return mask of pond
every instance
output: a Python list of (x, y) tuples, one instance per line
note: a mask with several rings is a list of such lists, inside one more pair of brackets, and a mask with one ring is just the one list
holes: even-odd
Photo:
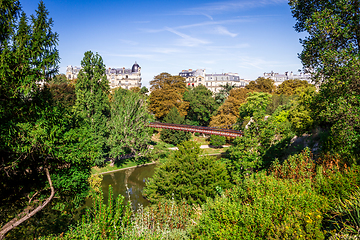
[[(133, 208), (136, 210), (141, 203), (145, 208), (149, 203), (142, 195), (145, 185), (145, 181), (153, 175), (156, 164), (152, 164), (139, 167), (129, 168), (131, 169), (120, 170), (115, 172), (103, 174), (102, 188), (104, 195), (104, 201), (107, 202), (109, 189), (109, 185), (111, 185), (113, 189), (114, 197), (120, 194), (124, 196), (125, 198), (124, 202), (127, 203), (129, 199), (129, 195), (132, 203)], [(126, 185), (129, 188), (127, 192)]]

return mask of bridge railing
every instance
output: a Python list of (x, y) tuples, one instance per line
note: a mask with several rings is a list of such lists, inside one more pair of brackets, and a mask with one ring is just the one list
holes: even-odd
[(241, 131), (228, 129), (222, 129), (211, 127), (196, 126), (190, 125), (176, 124), (166, 123), (154, 122), (150, 122), (148, 127), (176, 130), (192, 132), (196, 132), (206, 134), (213, 135), (217, 135), (229, 137), (241, 137), (243, 133)]

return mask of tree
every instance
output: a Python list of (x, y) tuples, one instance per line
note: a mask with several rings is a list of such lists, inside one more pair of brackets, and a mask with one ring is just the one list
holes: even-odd
[[(167, 129), (163, 129), (160, 136), (161, 140), (167, 143), (174, 144), (172, 145), (177, 145), (185, 141), (188, 141), (191, 137), (191, 133), (183, 131), (173, 130)], [(178, 111), (176, 107), (173, 107), (164, 119), (165, 124), (166, 123), (181, 124), (185, 124), (185, 117), (181, 116)]]
[[(74, 208), (80, 205), (87, 195), (87, 179), (91, 173), (90, 144), (83, 140), (84, 136), (71, 112), (57, 103), (46, 85), (41, 87), (37, 84), (50, 76), (58, 70), (59, 55), (56, 47), (58, 35), (51, 31), (52, 20), (48, 18), (48, 13), (41, 1), (35, 16), (31, 17), (31, 26), (24, 12), (18, 20), (19, 10), (14, 11), (13, 5), (19, 6), (17, 1), (1, 1), (0, 6), (0, 11), (6, 13), (8, 23), (6, 31), (1, 25), (1, 31), (0, 72), (0, 177), (2, 184), (0, 191), (1, 200), (0, 211), (0, 240), (9, 233), (16, 237), (16, 233), (12, 229), (20, 229), (29, 222), (45, 232), (48, 228), (40, 227), (41, 214), (46, 211), (57, 212), (64, 217), (67, 213), (74, 214)], [(35, 238), (37, 234), (32, 236), (21, 234), (17, 238)], [(47, 226), (51, 229), (51, 223), (47, 222)], [(1, 15), (1, 19), (6, 16)], [(46, 39), (41, 36), (46, 35)]]
[(50, 84), (58, 84), (69, 83), (69, 80), (67, 79), (65, 74), (56, 74), (55, 76), (51, 78), (48, 82)]
[(197, 143), (189, 141), (178, 146), (179, 150), (174, 152), (167, 161), (156, 168), (153, 176), (146, 184), (144, 191), (144, 195), (150, 202), (155, 203), (163, 198), (167, 199), (174, 198), (178, 203), (184, 199), (189, 203), (201, 204), (209, 197), (215, 198), (216, 194), (216, 188), (227, 189), (230, 185), (225, 165), (208, 156), (200, 156), (202, 151)]
[(148, 93), (150, 91), (144, 86), (143, 86), (140, 91), (140, 93), (144, 95)]
[(297, 91), (301, 91), (301, 89), (307, 88), (307, 87), (312, 85), (305, 80), (294, 79), (292, 80), (286, 80), (279, 85), (276, 90), (276, 93), (279, 94), (284, 94), (288, 96), (293, 95), (297, 93)]
[(240, 121), (247, 117), (251, 118), (255, 115), (260, 115), (258, 116), (264, 115), (268, 105), (270, 102), (271, 98), (271, 94), (262, 92), (251, 92), (247, 94), (246, 103), (242, 104), (239, 109), (240, 111)]
[(221, 88), (219, 92), (217, 94), (216, 92), (215, 99), (216, 103), (221, 104), (223, 104), (228, 97), (230, 92), (234, 87), (235, 89), (235, 85), (234, 85), (227, 83), (225, 85), (221, 85)]
[(108, 126), (110, 133), (108, 140), (108, 145), (110, 149), (110, 156), (114, 158), (126, 154), (131, 153), (135, 155), (135, 157), (145, 155), (148, 149), (148, 143), (150, 140), (150, 136), (147, 128), (149, 123), (153, 117), (148, 113), (147, 108), (146, 101), (143, 96), (138, 93), (119, 88), (115, 92), (112, 98), (111, 105), (111, 118), (108, 123)]
[(183, 101), (183, 95), (186, 90), (185, 78), (178, 76), (173, 76), (167, 73), (162, 73), (154, 77), (154, 80), (150, 81), (151, 87), (151, 92), (149, 100), (150, 101), (149, 110), (155, 114), (156, 119), (161, 119), (165, 117), (173, 107), (176, 107), (180, 113), (184, 116), (186, 115), (186, 111), (188, 107), (188, 103)]
[(327, 150), (339, 153), (348, 160), (354, 161), (360, 154), (359, 148), (357, 147), (360, 143), (360, 100), (358, 97), (360, 93), (359, 75), (360, 71), (360, 61), (359, 57), (360, 43), (360, 28), (359, 24), (360, 18), (360, 3), (358, 0), (348, 1), (327, 1), (291, 0), (289, 3), (291, 7), (293, 16), (297, 19), (295, 27), (296, 31), (301, 32), (307, 32), (309, 36), (300, 41), (303, 46), (303, 51), (299, 56), (304, 66), (305, 70), (313, 73), (313, 80), (320, 85), (320, 91), (316, 98), (313, 110), (317, 112), (317, 121), (325, 127), (330, 130), (330, 136), (327, 142), (328, 147)]
[(245, 87), (246, 89), (255, 91), (262, 92), (272, 93), (274, 92), (276, 88), (273, 80), (269, 78), (259, 77), (254, 81), (250, 81), (250, 83), (246, 86)]
[(220, 106), (216, 115), (211, 118), (210, 126), (213, 127), (218, 127), (225, 126), (229, 127), (229, 125), (232, 125), (236, 123), (239, 116), (239, 107), (246, 101), (247, 93), (251, 92), (250, 90), (243, 88), (236, 88), (231, 90), (228, 98), (224, 103), (224, 104)]
[(186, 119), (190, 121), (192, 125), (204, 126), (208, 126), (212, 115), (216, 110), (218, 106), (212, 96), (212, 92), (203, 85), (199, 85), (198, 87), (192, 88), (184, 93), (184, 101), (189, 102), (189, 107), (187, 111)]
[(84, 57), (81, 63), (82, 68), (78, 76), (75, 87), (76, 97), (76, 102), (74, 108), (76, 114), (83, 119), (85, 128), (89, 131), (89, 137), (94, 144), (94, 151), (93, 153), (97, 163), (101, 163), (106, 152), (106, 139), (108, 135), (108, 129), (106, 125), (109, 115), (109, 102), (108, 98), (109, 90), (109, 85), (105, 73), (105, 66), (101, 57), (99, 54), (93, 54), (90, 50), (84, 53)]

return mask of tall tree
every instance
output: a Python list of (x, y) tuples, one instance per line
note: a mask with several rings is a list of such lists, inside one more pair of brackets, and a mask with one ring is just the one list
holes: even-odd
[(184, 101), (189, 102), (189, 107), (187, 113), (186, 119), (190, 121), (192, 125), (204, 126), (208, 126), (210, 121), (211, 117), (218, 107), (213, 97), (212, 96), (212, 92), (203, 85), (199, 85), (198, 87), (192, 88), (184, 94)]
[(297, 21), (295, 27), (296, 31), (309, 33), (307, 38), (300, 40), (303, 46), (303, 50), (299, 57), (302, 61), (305, 70), (313, 73), (313, 80), (320, 85), (320, 91), (316, 98), (313, 110), (317, 112), (318, 119), (317, 120), (330, 130), (331, 134), (328, 142), (329, 146), (328, 150), (338, 152), (346, 158), (356, 159), (360, 154), (359, 148), (357, 147), (360, 143), (360, 101), (359, 97), (360, 93), (360, 83), (359, 79), (360, 67), (360, 60), (359, 56), (360, 44), (360, 0), (343, 1), (341, 0), (330, 1), (320, 0), (321, 1), (303, 0), (289, 0), (293, 15)]
[(154, 77), (154, 80), (150, 81), (151, 87), (151, 92), (149, 100), (150, 101), (149, 110), (155, 114), (156, 119), (161, 119), (165, 117), (173, 107), (176, 107), (180, 113), (184, 116), (186, 115), (186, 111), (188, 107), (188, 103), (183, 101), (183, 95), (186, 90), (185, 78), (178, 76), (173, 76), (167, 73), (162, 73)]
[(81, 62), (81, 69), (76, 82), (75, 89), (76, 96), (75, 111), (84, 121), (85, 126), (89, 133), (89, 137), (94, 144), (94, 151), (93, 153), (97, 163), (101, 163), (106, 152), (106, 139), (108, 135), (108, 129), (106, 125), (109, 115), (109, 101), (108, 97), (109, 91), (109, 85), (105, 73), (105, 67), (102, 58), (99, 54), (95, 54), (90, 51), (85, 52), (83, 60)]
[(108, 126), (110, 130), (110, 134), (108, 140), (108, 144), (110, 148), (110, 156), (115, 158), (124, 154), (132, 153), (136, 156), (143, 156), (147, 153), (148, 147), (148, 143), (151, 137), (148, 130), (148, 124), (153, 118), (147, 110), (146, 98), (139, 93), (119, 88), (115, 92), (110, 105), (111, 107), (111, 118), (108, 123)]
[[(46, 85), (40, 88), (37, 83), (45, 79), (58, 69), (59, 56), (56, 47), (58, 35), (50, 31), (51, 21), (48, 17), (48, 13), (41, 1), (38, 9), (30, 24), (24, 12), (19, 20), (17, 17), (20, 12), (12, 12), (7, 8), (12, 4), (18, 4), (18, 1), (2, 1), (0, 5), (1, 11), (13, 16), (12, 23), (8, 27), (12, 28), (0, 33), (3, 38), (1, 42), (0, 64), (0, 177), (2, 184), (0, 191), (1, 202), (0, 209), (0, 240), (14, 228), (20, 228), (29, 221), (35, 224), (35, 228), (47, 230), (39, 227), (39, 213), (52, 208), (59, 204), (65, 207), (59, 212), (71, 211), (71, 204), (79, 204), (86, 197), (87, 179), (90, 174), (91, 159), (89, 157), (89, 144), (81, 140), (84, 136), (76, 128), (76, 123), (70, 112), (54, 101)], [(21, 238), (32, 238), (37, 237), (21, 234)], [(38, 36), (47, 35), (48, 42)], [(43, 22), (42, 28), (36, 28), (39, 22)], [(38, 46), (36, 50), (32, 50), (34, 46)], [(69, 201), (68, 197), (71, 197), (73, 201)]]

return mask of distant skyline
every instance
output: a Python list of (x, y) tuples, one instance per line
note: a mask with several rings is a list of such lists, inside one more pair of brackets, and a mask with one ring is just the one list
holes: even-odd
[[(304, 34), (296, 33), (293, 27), (295, 22), (291, 15), (287, 0), (271, 0), (205, 1), (201, 0), (187, 1), (153, 1), (77, 0), (44, 0), (49, 15), (54, 21), (53, 31), (59, 33), (60, 73), (65, 73), (67, 65), (79, 66), (86, 51), (98, 52), (102, 57), (106, 67), (123, 67), (130, 68), (136, 62), (142, 67), (142, 85), (149, 87), (149, 83), (155, 75), (166, 72), (176, 76), (181, 70), (192, 69), (206, 69), (207, 73), (220, 73), (229, 72), (238, 73), (241, 78), (253, 80), (267, 72), (272, 71), (282, 73), (289, 71), (296, 72), (303, 67), (297, 56), (302, 50), (299, 38), (304, 38)], [(20, 0), (24, 12), (29, 16), (35, 14), (39, 1), (31, 0)]]

